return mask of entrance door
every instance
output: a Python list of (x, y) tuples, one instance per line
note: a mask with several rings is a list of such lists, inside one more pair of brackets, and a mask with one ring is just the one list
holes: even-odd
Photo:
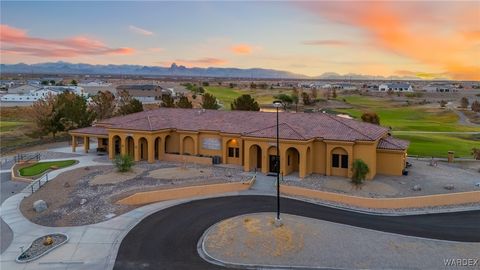
[(277, 162), (277, 156), (275, 155), (269, 155), (269, 171), (275, 173), (279, 172), (277, 165), (278, 167), (279, 162)]

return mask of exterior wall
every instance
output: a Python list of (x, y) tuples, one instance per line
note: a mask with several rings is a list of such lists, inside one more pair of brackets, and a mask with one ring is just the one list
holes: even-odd
[[(198, 152), (199, 154), (207, 156), (222, 156), (222, 137), (217, 133), (200, 132), (198, 136), (198, 146), (199, 144)], [(205, 148), (205, 140), (218, 140), (220, 143), (220, 149), (209, 149)], [(223, 163), (223, 158), (222, 161)]]
[(327, 157), (326, 152), (326, 146), (325, 142), (321, 141), (316, 141), (313, 143), (312, 158), (312, 169), (313, 173), (321, 174), (325, 175), (326, 173), (326, 161)]
[(377, 173), (387, 175), (393, 175), (397, 176), (402, 175), (403, 169), (405, 168), (406, 160), (406, 152), (402, 151), (386, 150), (378, 149), (376, 153), (377, 153)]
[(365, 176), (367, 177), (365, 178), (370, 180), (374, 178), (377, 173), (377, 160), (378, 158), (376, 153), (377, 151), (376, 147), (377, 147), (378, 142), (367, 142), (363, 143), (356, 143), (353, 147), (353, 157), (351, 163), (352, 161), (352, 164), (355, 159), (360, 159), (365, 162), (368, 166), (369, 168), (369, 173)]
[[(326, 175), (328, 176), (333, 175), (342, 176), (350, 178), (352, 175), (351, 167), (352, 169), (353, 149), (353, 142), (341, 141), (326, 141)], [(348, 159), (349, 165), (348, 163), (348, 168), (344, 169), (340, 168), (332, 168), (332, 155), (335, 149), (335, 153), (339, 153), (348, 154), (349, 158)], [(340, 150), (343, 148), (344, 152)]]
[[(119, 142), (120, 154), (129, 154), (133, 156), (135, 161), (144, 160), (151, 162), (158, 160), (166, 160), (166, 153), (175, 154), (182, 160), (187, 156), (221, 156), (221, 163), (243, 166), (245, 171), (251, 171), (258, 167), (263, 174), (271, 171), (270, 164), (270, 155), (277, 156), (276, 139), (245, 137), (235, 134), (223, 134), (218, 132), (200, 131), (188, 131), (166, 130), (153, 132), (145, 131), (131, 131), (115, 129), (109, 129), (108, 140), (108, 150), (110, 160), (116, 156), (114, 138)], [(401, 175), (405, 166), (406, 158), (406, 151), (376, 150), (378, 142), (324, 141), (316, 140), (304, 141), (280, 140), (280, 173), (286, 175), (297, 172), (300, 179), (312, 173), (327, 175), (337, 175), (351, 178), (352, 172), (352, 164), (355, 159), (361, 159), (369, 166), (370, 172), (366, 179), (373, 179), (377, 173), (392, 175)], [(332, 153), (348, 155), (348, 168), (332, 168)], [(229, 147), (239, 148), (239, 156), (229, 156), (228, 151)], [(72, 134), (73, 138), (87, 135)], [(72, 145), (72, 149), (76, 147), (76, 141)], [(127, 138), (132, 138), (128, 143)], [(290, 164), (288, 161), (290, 155)]]

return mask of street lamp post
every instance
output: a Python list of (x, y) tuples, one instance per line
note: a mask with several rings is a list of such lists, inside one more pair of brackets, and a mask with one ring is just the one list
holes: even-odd
[(273, 102), (273, 105), (276, 109), (276, 159), (276, 163), (277, 183), (277, 214), (276, 221), (279, 222), (280, 220), (280, 167), (279, 146), (279, 108), (283, 105), (281, 101), (277, 100)]

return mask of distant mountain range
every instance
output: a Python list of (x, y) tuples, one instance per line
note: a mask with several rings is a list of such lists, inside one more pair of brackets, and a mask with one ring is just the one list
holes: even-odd
[(258, 68), (243, 69), (237, 68), (217, 68), (213, 67), (203, 68), (194, 67), (190, 68), (173, 63), (170, 67), (131, 65), (95, 65), (79, 63), (78, 64), (65, 62), (48, 62), (50, 63), (27, 64), (22, 63), (16, 64), (0, 64), (0, 73), (29, 73), (52, 74), (93, 74), (116, 75), (172, 76), (207, 77), (253, 78), (290, 79), (314, 79), (347, 80), (418, 80), (418, 77), (406, 76), (393, 76), (387, 77), (356, 74), (350, 74), (342, 75), (332, 72), (328, 72), (318, 76), (311, 77), (286, 71)]

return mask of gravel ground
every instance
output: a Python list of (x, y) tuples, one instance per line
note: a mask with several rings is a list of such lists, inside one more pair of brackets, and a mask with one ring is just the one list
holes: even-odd
[[(388, 176), (378, 175), (371, 181), (367, 180), (359, 187), (352, 185), (348, 179), (341, 177), (314, 175), (309, 176), (302, 180), (294, 176), (284, 176), (284, 183), (288, 185), (292, 185), (314, 189), (365, 197), (384, 198), (402, 197), (428, 195), (480, 190), (475, 184), (480, 182), (480, 173), (475, 169), (480, 163), (476, 163), (468, 166), (460, 164), (450, 164), (440, 161), (436, 167), (429, 165), (430, 161), (414, 160), (409, 160), (413, 165), (409, 170), (409, 176)], [(419, 185), (422, 190), (416, 191), (412, 190), (415, 185)], [(445, 187), (448, 185), (454, 185), (453, 189), (448, 191)]]
[(221, 222), (213, 226), (204, 239), (204, 245), (208, 254), (217, 259), (232, 263), (263, 265), (273, 265), (354, 269), (456, 269), (445, 266), (445, 259), (469, 259), (476, 260), (480, 259), (480, 243), (467, 243), (433, 240), (399, 235), (371, 230), (286, 214), (282, 216), (283, 226), (277, 228), (273, 222), (274, 213), (259, 213), (235, 217)]
[[(133, 209), (138, 206), (116, 205), (116, 201), (137, 192), (180, 187), (194, 185), (241, 181), (248, 180), (248, 174), (244, 173), (239, 169), (212, 167), (212, 175), (208, 177), (202, 175), (191, 178), (171, 180), (167, 179), (157, 179), (148, 176), (149, 172), (162, 168), (168, 168), (180, 166), (181, 164), (166, 162), (152, 164), (144, 163), (137, 163), (135, 167), (145, 169), (131, 179), (116, 183), (91, 186), (91, 182), (96, 176), (111, 173), (116, 169), (111, 165), (89, 167), (76, 169), (62, 173), (39, 190), (22, 201), (20, 208), (24, 216), (35, 223), (46, 226), (73, 226), (91, 224), (100, 222)], [(43, 213), (36, 213), (32, 207), (33, 203), (40, 199), (45, 200), (49, 207)], [(87, 200), (81, 205), (82, 199)]]

